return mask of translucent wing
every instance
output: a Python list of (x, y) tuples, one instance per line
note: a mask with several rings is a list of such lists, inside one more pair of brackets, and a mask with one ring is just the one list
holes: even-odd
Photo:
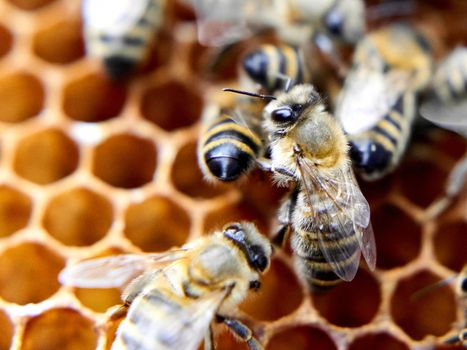
[(198, 39), (203, 45), (212, 46), (221, 46), (238, 41), (243, 38), (252, 35), (247, 23), (247, 10), (248, 1), (244, 0), (193, 0), (194, 9), (197, 15)]
[(360, 258), (360, 252), (362, 252), (370, 268), (374, 269), (376, 257), (376, 252), (373, 233), (370, 222), (370, 211), (369, 206), (358, 186), (349, 166), (335, 171), (331, 175), (327, 176), (318, 171), (312, 163), (306, 158), (297, 158), (297, 163), (301, 172), (303, 185), (315, 220), (312, 229), (318, 236), (321, 250), (326, 260), (331, 266), (334, 272), (342, 279), (348, 281), (352, 280), (357, 272)]
[(448, 104), (443, 103), (435, 99), (426, 100), (420, 107), (420, 113), (424, 118), (437, 125), (443, 128), (456, 132), (465, 137), (467, 137), (467, 95), (464, 100), (458, 101)]
[(84, 288), (123, 288), (136, 277), (140, 275), (148, 269), (160, 269), (177, 260), (183, 258), (186, 254), (186, 250), (180, 249), (158, 254), (131, 254), (106, 257), (82, 261), (66, 267), (60, 274), (58, 278), (63, 285), (67, 285)]
[[(126, 318), (119, 328), (115, 345), (112, 349), (118, 349), (118, 343), (129, 343), (132, 350), (147, 350), (151, 349), (196, 350), (201, 342), (211, 323), (220, 304), (226, 296), (226, 290), (219, 290), (197, 299), (193, 299), (171, 296), (169, 297), (156, 290), (149, 290), (137, 297), (132, 304)], [(132, 334), (140, 335), (135, 338)]]
[(84, 0), (82, 4), (82, 10), (84, 21), (89, 28), (104, 32), (110, 35), (119, 35), (127, 32), (128, 29), (134, 27), (137, 22), (142, 18), (147, 10), (149, 5), (154, 0), (121, 0), (117, 1), (111, 0)]

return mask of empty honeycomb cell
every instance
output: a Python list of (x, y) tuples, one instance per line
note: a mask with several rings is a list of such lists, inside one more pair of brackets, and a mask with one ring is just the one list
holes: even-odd
[(57, 278), (58, 274), (64, 266), (64, 262), (63, 258), (42, 244), (32, 243), (27, 242), (9, 248), (0, 254), (0, 297), (8, 301), (19, 304), (36, 303), (45, 300), (57, 291), (60, 286)]
[(436, 163), (430, 161), (420, 160), (412, 160), (406, 162), (402, 165), (397, 173), (398, 181), (402, 194), (413, 203), (424, 208), (434, 201), (436, 198), (444, 193), (445, 182), (447, 175)]
[(451, 269), (459, 272), (467, 261), (466, 255), (467, 239), (467, 224), (464, 220), (444, 223), (438, 227), (437, 231), (434, 237), (434, 248), (436, 257), (442, 264)]
[(377, 266), (384, 269), (389, 269), (404, 265), (415, 258), (419, 253), (421, 246), (421, 229), (405, 212), (390, 204), (385, 204), (376, 208), (372, 213), (372, 222), (375, 235), (377, 251)]
[(85, 246), (93, 244), (105, 236), (112, 223), (113, 217), (113, 209), (111, 203), (104, 197), (86, 188), (77, 188), (53, 197), (48, 204), (42, 221), (45, 228), (49, 234), (66, 245), (77, 246)]
[(14, 158), (14, 169), (18, 175), (30, 181), (43, 185), (57, 181), (69, 175), (75, 171), (79, 162), (79, 151), (77, 145), (66, 135), (61, 131), (57, 129), (47, 129), (31, 135), (21, 140), (17, 146)]
[(401, 341), (387, 333), (377, 333), (375, 334), (367, 334), (357, 338), (351, 344), (348, 349), (351, 350), (405, 350), (409, 350), (408, 346)]
[(91, 320), (85, 317), (75, 310), (66, 308), (51, 309), (41, 314), (30, 319), (25, 326), (24, 335), (21, 350), (37, 350), (41, 349), (54, 350), (92, 350), (96, 349), (97, 341), (97, 334), (95, 326)]
[(367, 182), (359, 179), (359, 184), (363, 194), (366, 199), (370, 205), (371, 208), (373, 208), (375, 203), (383, 199), (394, 190), (396, 182), (395, 181), (395, 177), (392, 175), (388, 175), (381, 179), (376, 181)]
[(31, 11), (36, 10), (49, 4), (56, 1), (57, 0), (6, 0), (21, 9), (24, 10)]
[(117, 289), (103, 289), (81, 288), (75, 288), (74, 293), (81, 303), (87, 307), (97, 312), (105, 312), (109, 308), (116, 305), (122, 304), (121, 297), (121, 292)]
[(139, 187), (151, 181), (153, 178), (157, 163), (157, 151), (155, 145), (151, 140), (127, 134), (122, 134), (109, 137), (97, 146), (94, 151), (92, 170), (95, 175), (107, 183), (113, 186), (127, 189)]
[(467, 150), (467, 143), (465, 138), (455, 133), (449, 131), (443, 130), (438, 129), (435, 138), (435, 147), (454, 159), (458, 159), (462, 157)]
[(101, 122), (115, 117), (119, 115), (126, 101), (126, 89), (123, 83), (108, 80), (104, 75), (93, 74), (89, 74), (70, 82), (64, 87), (62, 101), (63, 109), (67, 116), (75, 120), (86, 122)]
[(210, 184), (204, 179), (198, 165), (196, 151), (197, 143), (193, 142), (185, 145), (179, 150), (172, 168), (171, 175), (172, 180), (176, 188), (180, 191), (192, 197), (211, 198), (219, 195), (225, 192), (226, 186), (222, 184)]
[(274, 259), (268, 272), (261, 279), (261, 287), (257, 294), (252, 292), (240, 308), (256, 319), (263, 320), (274, 320), (289, 314), (295, 310), (301, 303), (303, 297), (303, 293), (293, 271), (292, 271), (283, 263), (279, 259)]
[[(223, 325), (218, 328), (223, 328), (215, 337), (215, 343), (216, 349), (229, 350), (249, 350), (249, 349), (245, 342), (240, 340), (234, 336), (230, 330), (225, 326)], [(201, 347), (197, 347), (200, 350), (205, 348)], [(251, 326), (250, 324), (247, 325)]]
[(0, 185), (0, 237), (4, 237), (8, 236), (27, 225), (29, 220), (32, 208), (32, 203), (30, 197), (15, 189), (5, 185)]
[(10, 319), (6, 313), (0, 309), (0, 335), (1, 333), (0, 342), (0, 350), (8, 350), (10, 347), (11, 342), (13, 334), (13, 325)]
[(46, 28), (35, 34), (33, 41), (33, 50), (36, 55), (44, 60), (53, 64), (63, 64), (70, 63), (84, 56), (84, 45), (81, 33), (82, 32), (81, 23), (71, 19), (66, 21), (60, 22)]
[(0, 58), (6, 54), (8, 53), (12, 46), (13, 37), (6, 27), (0, 24)]
[(174, 48), (174, 41), (173, 37), (170, 32), (162, 30), (157, 33), (153, 39), (148, 55), (147, 60), (143, 61), (141, 66), (137, 67), (137, 71), (138, 75), (143, 75), (149, 74), (162, 67), (166, 64), (169, 64), (169, 60), (173, 54)]
[(188, 236), (191, 222), (187, 213), (180, 207), (170, 199), (163, 197), (152, 197), (143, 202), (131, 205), (126, 212), (125, 217), (125, 226), (124, 233), (133, 243), (145, 251), (164, 251), (173, 247), (180, 246), (184, 244)]
[(412, 338), (416, 340), (421, 340), (427, 335), (441, 336), (449, 331), (456, 317), (456, 304), (453, 290), (446, 286), (441, 287), (419, 296), (415, 293), (420, 291), (427, 287), (441, 280), (430, 272), (422, 271), (399, 282), (391, 299), (391, 314), (395, 322)]
[(342, 282), (331, 290), (321, 293), (312, 293), (314, 305), (321, 315), (330, 322), (338, 326), (347, 327), (357, 327), (369, 323), (375, 315), (378, 310), (381, 300), (381, 295), (378, 283), (370, 273), (363, 269), (360, 269), (357, 274), (354, 280), (350, 282)]
[(189, 126), (195, 123), (199, 119), (203, 104), (202, 96), (200, 95), (202, 91), (196, 91), (179, 82), (173, 81), (150, 87), (145, 90), (143, 94), (140, 107), (143, 117), (149, 120), (165, 130), (170, 131)]
[[(0, 101), (4, 101), (0, 105), (0, 122), (18, 123), (36, 116), (43, 108), (45, 92), (40, 80), (31, 74), (23, 72), (19, 72), (7, 75), (0, 78)], [(4, 102), (8, 100), (8, 104)]]
[(266, 348), (268, 350), (291, 350), (289, 349), (300, 350), (316, 349), (323, 350), (337, 350), (337, 348), (333, 341), (326, 332), (316, 328), (305, 326), (298, 326), (296, 327), (287, 329), (274, 335), (270, 340)]

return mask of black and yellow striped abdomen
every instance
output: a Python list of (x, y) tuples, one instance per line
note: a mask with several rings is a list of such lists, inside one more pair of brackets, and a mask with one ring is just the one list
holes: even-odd
[(270, 93), (279, 90), (283, 90), (288, 78), (295, 85), (306, 81), (306, 71), (302, 55), (298, 49), (287, 45), (273, 46), (275, 45), (264, 44), (257, 50), (247, 55), (243, 60), (243, 68), (250, 79), (259, 84)]
[(118, 21), (112, 24), (112, 28), (96, 25), (85, 19), (85, 41), (88, 54), (103, 61), (104, 66), (109, 76), (113, 79), (120, 79), (127, 75), (135, 66), (144, 60), (147, 56), (151, 47), (150, 43), (162, 23), (165, 0), (138, 0), (139, 3), (144, 3), (144, 9), (138, 19), (129, 16), (121, 15)]
[(396, 167), (405, 151), (408, 143), (415, 114), (416, 101), (415, 100), (415, 93), (410, 90), (402, 94), (386, 115), (374, 126), (362, 134), (348, 135), (349, 142), (351, 147), (350, 155), (354, 166), (366, 180), (371, 180), (379, 178), (390, 172)]
[[(311, 210), (304, 192), (298, 194), (297, 203), (293, 209), (292, 224), (293, 231), (291, 239), (291, 243), (295, 256), (295, 263), (305, 279), (313, 290), (325, 290), (338, 284), (341, 280), (333, 271), (332, 267), (325, 257), (322, 251), (322, 246), (326, 247), (327, 254), (333, 256), (333, 262), (345, 269), (356, 263), (356, 259), (360, 260), (360, 249), (357, 237), (353, 229), (353, 224), (350, 219), (350, 215), (346, 215), (342, 212), (333, 211), (332, 208), (336, 208), (329, 197), (315, 193), (310, 196), (319, 196), (319, 198), (311, 199), (315, 205)], [(341, 222), (344, 228), (345, 233), (335, 224)], [(347, 208), (346, 213), (353, 208)], [(329, 222), (332, 216), (333, 221)]]
[(246, 125), (242, 125), (231, 117), (223, 113), (210, 124), (201, 137), (199, 150), (198, 154), (199, 162), (204, 173), (208, 178), (214, 178), (225, 182), (232, 181), (237, 179), (252, 167), (262, 148), (262, 143), (260, 138)]

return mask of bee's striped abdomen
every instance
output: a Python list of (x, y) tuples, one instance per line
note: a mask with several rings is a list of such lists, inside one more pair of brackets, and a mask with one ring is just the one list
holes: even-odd
[[(295, 206), (294, 219), (294, 223), (292, 239), (292, 248), (295, 254), (296, 263), (299, 269), (312, 289), (317, 290), (325, 290), (338, 284), (341, 280), (333, 271), (331, 264), (327, 261), (321, 249), (319, 239), (324, 240), (323, 244), (327, 247), (327, 252), (334, 257), (334, 262), (344, 268), (351, 265), (355, 264), (355, 259), (359, 259), (360, 255), (360, 250), (358, 240), (352, 226), (353, 224), (344, 213), (332, 212), (331, 208), (337, 208), (329, 202), (333, 201), (326, 196), (321, 195), (319, 199), (311, 200), (315, 203), (319, 203), (322, 210), (316, 207), (312, 211), (306, 203), (306, 194), (301, 194), (298, 199), (302, 203)], [(337, 225), (330, 223), (328, 216), (341, 218), (332, 222), (342, 222), (348, 235), (342, 232), (337, 232)], [(318, 194), (313, 194), (313, 196), (318, 196)], [(352, 210), (351, 207), (346, 210)]]
[(133, 18), (128, 18), (123, 15), (120, 16), (119, 20), (112, 24), (112, 28), (107, 28), (91, 23), (85, 22), (85, 35), (87, 51), (90, 55), (101, 59), (108, 74), (113, 79), (120, 79), (129, 73), (133, 67), (145, 59), (149, 51), (151, 41), (162, 22), (163, 7), (165, 2), (164, 0), (139, 0), (145, 2), (145, 8), (141, 17), (136, 20)]
[(208, 128), (202, 137), (201, 144), (201, 152), (200, 156), (203, 170), (208, 177), (214, 177), (222, 181), (231, 181), (235, 180), (251, 168), (261, 149), (262, 144), (260, 138), (246, 126), (241, 125), (227, 115), (220, 115)]
[(365, 178), (369, 179), (373, 179), (381, 177), (391, 171), (399, 162), (407, 146), (412, 124), (415, 114), (415, 94), (409, 90), (401, 96), (387, 114), (372, 128), (362, 135), (349, 135), (351, 149), (350, 153), (354, 166), (360, 170)]
[(291, 46), (285, 45), (277, 46), (265, 44), (255, 51), (246, 56), (243, 61), (243, 67), (247, 74), (254, 82), (258, 83), (265, 89), (270, 92), (283, 89), (288, 78), (295, 84), (304, 82), (306, 73), (302, 57), (298, 49)]

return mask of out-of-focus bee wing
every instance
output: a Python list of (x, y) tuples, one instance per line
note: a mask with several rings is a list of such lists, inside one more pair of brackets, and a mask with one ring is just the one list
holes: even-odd
[[(319, 172), (311, 162), (305, 158), (298, 158), (297, 163), (300, 170), (310, 206), (316, 215), (315, 226), (311, 229), (316, 233), (321, 232), (318, 236), (322, 253), (336, 274), (342, 279), (348, 281), (352, 280), (357, 272), (360, 258), (360, 251), (362, 252), (369, 267), (373, 270), (375, 266), (376, 256), (376, 251), (373, 231), (370, 222), (370, 209), (368, 203), (361, 192), (350, 167), (346, 166), (346, 170), (338, 170), (330, 176), (326, 176)], [(360, 249), (355, 250), (352, 244), (345, 243), (353, 236), (357, 238)], [(327, 237), (328, 232), (327, 228), (332, 228), (332, 237)], [(338, 241), (342, 241), (342, 244), (332, 244)], [(343, 264), (343, 257), (348, 257)]]
[(136, 349), (159, 349), (163, 344), (163, 348), (169, 350), (196, 350), (201, 342), (209, 327), (221, 302), (224, 300), (227, 290), (218, 290), (197, 299), (185, 298), (179, 302), (165, 298), (164, 296), (144, 295), (139, 296), (133, 303), (127, 318), (132, 319), (131, 311), (138, 310), (138, 304), (145, 298), (150, 298), (152, 310), (151, 317), (136, 317), (134, 326), (139, 329), (139, 334), (144, 335), (143, 339), (139, 339), (141, 345)]
[(162, 268), (175, 261), (183, 258), (186, 254), (186, 250), (180, 249), (157, 254), (131, 254), (112, 256), (82, 261), (66, 267), (59, 275), (59, 280), (61, 284), (84, 288), (123, 288), (135, 278), (149, 269), (157, 270)]
[(248, 26), (246, 13), (247, 9), (248, 1), (244, 0), (192, 0), (197, 17), (198, 39), (201, 44), (209, 46), (221, 46), (229, 44), (251, 35), (251, 31)]
[(82, 11), (84, 20), (87, 26), (93, 30), (105, 32), (109, 35), (114, 35), (118, 36), (124, 33), (142, 18), (143, 18), (148, 6), (152, 0), (121, 0), (117, 1), (111, 0), (84, 0), (82, 4)]
[(437, 125), (443, 128), (456, 132), (465, 137), (467, 137), (467, 96), (462, 100), (447, 104), (433, 98), (426, 101), (420, 106), (420, 113), (424, 118)]

